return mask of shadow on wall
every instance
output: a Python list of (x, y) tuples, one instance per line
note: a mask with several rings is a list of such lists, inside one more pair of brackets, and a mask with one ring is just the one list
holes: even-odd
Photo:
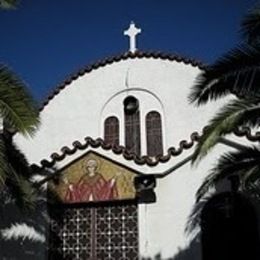
[(162, 258), (160, 253), (153, 258), (142, 258), (142, 260), (201, 260), (201, 245), (200, 240), (198, 235), (190, 244), (187, 248), (184, 249), (180, 249), (178, 253), (174, 256), (169, 258)]
[(255, 260), (259, 260), (260, 258), (259, 240), (257, 215), (252, 203), (247, 197), (239, 193), (225, 192), (227, 193), (221, 193), (212, 197), (206, 204), (202, 211), (201, 218), (201, 238), (202, 244), (203, 260), (242, 260), (246, 259)]
[(259, 225), (260, 213), (259, 200), (256, 202), (244, 194), (229, 192), (223, 192), (201, 201), (195, 205), (187, 225), (186, 232), (190, 234), (200, 226), (201, 226), (201, 233), (197, 235), (187, 248), (180, 250), (175, 256), (168, 258), (162, 258), (161, 253), (152, 258), (142, 258), (142, 260), (243, 260), (247, 259), (252, 260), (260, 260), (260, 252)]

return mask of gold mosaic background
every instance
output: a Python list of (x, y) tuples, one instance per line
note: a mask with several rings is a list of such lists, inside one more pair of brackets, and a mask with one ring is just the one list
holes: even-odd
[(76, 185), (80, 180), (85, 173), (86, 175), (86, 165), (89, 160), (95, 160), (97, 163), (96, 173), (97, 172), (102, 175), (105, 180), (108, 181), (115, 180), (118, 196), (114, 199), (118, 200), (135, 199), (136, 193), (134, 186), (134, 178), (136, 175), (135, 173), (104, 158), (94, 153), (88, 153), (80, 159), (76, 161), (70, 165), (60, 172), (58, 184), (51, 180), (49, 183), (49, 188), (53, 190), (59, 197), (62, 201), (67, 202), (65, 198), (66, 194), (68, 191), (69, 185)]

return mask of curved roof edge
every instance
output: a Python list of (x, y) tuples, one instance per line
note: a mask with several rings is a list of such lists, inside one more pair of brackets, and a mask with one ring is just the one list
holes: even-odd
[(234, 133), (236, 136), (241, 137), (245, 137), (250, 141), (255, 142), (259, 142), (260, 140), (260, 132), (258, 131), (254, 133), (252, 133), (251, 129), (248, 127), (242, 127), (240, 128), (235, 130)]
[[(50, 167), (54, 166), (55, 163), (63, 160), (66, 156), (75, 154), (79, 150), (84, 150), (89, 147), (96, 148), (102, 147), (105, 150), (109, 150), (118, 155), (122, 155), (127, 160), (133, 160), (136, 164), (141, 165), (155, 166), (159, 163), (164, 163), (169, 161), (172, 156), (177, 156), (181, 154), (185, 150), (190, 149), (199, 138), (199, 133), (195, 132), (190, 135), (190, 140), (182, 140), (179, 144), (179, 148), (171, 147), (167, 150), (167, 154), (154, 157), (144, 156), (139, 156), (133, 153), (128, 151), (124, 146), (114, 145), (107, 143), (101, 138), (93, 139), (89, 137), (84, 138), (84, 144), (77, 140), (72, 143), (72, 148), (65, 146), (60, 149), (61, 153), (54, 152), (50, 156), (50, 160), (45, 159), (41, 160), (40, 164), (41, 164), (40, 168)], [(32, 167), (37, 166), (36, 164), (33, 164)]]
[[(96, 148), (102, 147), (105, 150), (110, 150), (114, 153), (118, 155), (122, 155), (127, 160), (133, 160), (136, 164), (141, 165), (155, 166), (159, 163), (165, 163), (169, 161), (171, 157), (175, 157), (181, 154), (185, 150), (192, 148), (195, 142), (198, 142), (201, 135), (198, 134), (198, 132), (193, 132), (190, 136), (190, 140), (184, 140), (180, 141), (178, 149), (175, 147), (171, 147), (167, 150), (167, 154), (154, 157), (144, 156), (139, 156), (133, 153), (128, 151), (124, 146), (114, 145), (107, 143), (101, 138), (93, 139), (89, 137), (84, 138), (84, 144), (77, 140), (72, 143), (72, 148), (65, 146), (60, 149), (61, 153), (54, 152), (50, 156), (51, 160), (44, 159), (40, 161), (41, 168), (50, 167), (54, 166), (56, 162), (62, 161), (66, 156), (75, 154), (79, 150), (84, 150), (89, 147)], [(260, 132), (252, 133), (249, 127), (243, 127), (243, 128), (235, 130), (234, 134), (239, 137), (246, 137), (248, 140), (253, 142), (260, 141)], [(32, 167), (40, 167), (33, 163)], [(206, 129), (204, 127), (203, 131)]]
[(62, 90), (73, 81), (86, 74), (87, 73), (89, 73), (94, 70), (107, 65), (110, 64), (124, 60), (128, 59), (143, 58), (150, 58), (166, 60), (179, 62), (182, 63), (196, 67), (198, 67), (201, 69), (205, 69), (206, 65), (201, 62), (194, 60), (196, 59), (191, 59), (180, 56), (176, 54), (168, 54), (160, 52), (145, 52), (137, 51), (134, 53), (128, 52), (100, 60), (95, 63), (92, 64), (82, 68), (76, 72), (72, 74), (54, 89), (52, 92), (46, 99), (42, 104), (39, 109), (41, 112), (55, 96), (59, 94), (61, 90)]

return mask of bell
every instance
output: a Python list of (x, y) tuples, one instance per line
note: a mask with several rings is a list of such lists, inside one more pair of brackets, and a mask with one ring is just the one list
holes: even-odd
[(124, 105), (124, 110), (126, 114), (133, 114), (137, 111), (139, 107), (139, 103), (137, 99), (136, 98), (132, 96), (128, 96), (124, 101), (123, 103)]

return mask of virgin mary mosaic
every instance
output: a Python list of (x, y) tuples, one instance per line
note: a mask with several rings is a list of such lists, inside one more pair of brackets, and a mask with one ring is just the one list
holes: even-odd
[(136, 194), (134, 186), (134, 180), (135, 174), (129, 170), (93, 153), (89, 153), (60, 172), (58, 185), (51, 181), (49, 184), (49, 188), (56, 192), (63, 203), (75, 203), (90, 202), (107, 201), (131, 199), (135, 198)]

